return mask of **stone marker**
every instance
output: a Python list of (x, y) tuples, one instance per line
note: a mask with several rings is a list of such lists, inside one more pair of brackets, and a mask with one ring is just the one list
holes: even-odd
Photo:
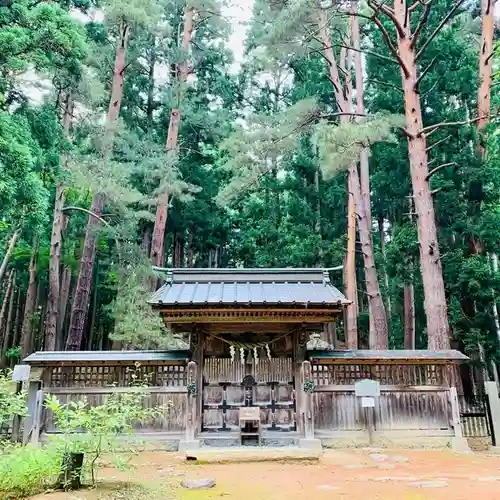
[(369, 455), (369, 458), (375, 461), (384, 461), (388, 459), (389, 457), (388, 455), (384, 454), (377, 453), (373, 453)]
[(199, 479), (185, 479), (181, 482), (183, 487), (189, 489), (208, 489), (214, 487), (216, 483), (215, 479), (211, 478), (203, 478)]
[(418, 481), (409, 483), (409, 486), (421, 488), (440, 488), (449, 486), (449, 485), (446, 481), (430, 480), (428, 481)]

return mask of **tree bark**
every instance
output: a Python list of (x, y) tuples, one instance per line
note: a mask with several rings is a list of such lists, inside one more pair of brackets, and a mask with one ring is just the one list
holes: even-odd
[(351, 185), (355, 202), (358, 219), (358, 227), (364, 263), (366, 286), (368, 297), (370, 316), (369, 349), (383, 350), (388, 348), (388, 331), (385, 307), (379, 285), (375, 263), (371, 230), (371, 225), (368, 220), (366, 214), (366, 206), (361, 194), (360, 181), (356, 165), (350, 172), (352, 179)]
[[(60, 320), (59, 316), (60, 294), (60, 267), (62, 240), (62, 234), (64, 222), (64, 217), (63, 212), (65, 200), (65, 187), (62, 181), (56, 182), (56, 188), (51, 239), (50, 245), (49, 268), (49, 290), (47, 302), (47, 317), (45, 327), (45, 350), (52, 351), (56, 349), (57, 325)], [(69, 133), (73, 108), (73, 101), (71, 91), (67, 93), (62, 121), (65, 137), (69, 137)], [(64, 153), (61, 153), (61, 167), (66, 162)]]
[[(80, 350), (89, 306), (92, 282), (92, 273), (96, 252), (97, 237), (95, 233), (95, 229), (99, 222), (98, 218), (102, 215), (105, 202), (104, 193), (96, 192), (93, 197), (90, 211), (98, 217), (90, 216), (89, 215), (87, 223), (79, 273), (74, 294), (68, 336), (66, 343), (66, 350)], [(106, 122), (106, 135), (101, 152), (101, 157), (103, 162), (112, 154), (112, 145), (115, 133), (112, 127), (118, 119), (123, 96), (124, 74), (125, 76), (127, 42), (130, 31), (128, 24), (121, 22), (119, 29), (119, 39), (116, 49), (111, 95)]]
[(1, 283), (5, 274), (10, 257), (14, 249), (18, 239), (21, 233), (21, 228), (17, 228), (11, 237), (4, 257), (1, 265), (0, 266), (0, 283)]
[(406, 133), (408, 140), (408, 151), (420, 248), (420, 264), (422, 276), (424, 293), (424, 305), (426, 313), (428, 336), (428, 348), (433, 351), (450, 348), (450, 341), (446, 299), (438, 241), (435, 215), (432, 196), (428, 178), (428, 166), (427, 143), (425, 135), (422, 131), (423, 123), (418, 85), (417, 65), (414, 48), (412, 42), (410, 27), (407, 19), (406, 0), (394, 0), (394, 7), (395, 16), (399, 26), (397, 33), (398, 53), (402, 64), (401, 71), (405, 105)]
[(358, 349), (358, 329), (357, 325), (358, 309), (357, 288), (356, 265), (355, 261), (356, 251), (356, 217), (354, 195), (354, 188), (352, 184), (352, 179), (351, 170), (356, 168), (355, 164), (349, 168), (348, 179), (348, 208), (347, 221), (348, 225), (347, 232), (347, 248), (345, 272), (344, 276), (346, 297), (352, 303), (347, 307), (346, 314), (346, 332), (345, 336), (347, 349)]
[(71, 284), (71, 277), (72, 279), (71, 269), (68, 265), (63, 268), (62, 274), (60, 290), (60, 296), (59, 317), (58, 321), (57, 344), (57, 349), (62, 349), (65, 343), (65, 337), (64, 333), (65, 329), (65, 324), (67, 313), (67, 306), (70, 292)]
[[(367, 201), (363, 198), (359, 176), (355, 162), (349, 168), (348, 183), (350, 208), (348, 216), (348, 258), (346, 263), (349, 289), (352, 293), (352, 286), (349, 282), (355, 281), (355, 265), (351, 262), (355, 253), (355, 230), (353, 230), (352, 211), (358, 214), (358, 230), (360, 235), (366, 279), (366, 286), (370, 315), (370, 348), (386, 349), (388, 345), (388, 332), (386, 312), (380, 289), (375, 263), (371, 230), (371, 223), (366, 214)], [(342, 114), (340, 118), (342, 122), (350, 122), (352, 118), (352, 85), (350, 75), (350, 66), (344, 62), (349, 55), (344, 52), (340, 62), (342, 67), (346, 72), (346, 77), (343, 86), (339, 74), (339, 70), (331, 44), (328, 22), (328, 17), (326, 11), (320, 9), (318, 23), (319, 33), (323, 47), (323, 53), (328, 63), (328, 68), (333, 89), (339, 110)], [(351, 35), (353, 39), (357, 38), (359, 43), (359, 26), (356, 31), (355, 10), (351, 10)], [(352, 314), (348, 310), (347, 317), (348, 324), (346, 338), (347, 344), (354, 343), (354, 333), (349, 325)], [(362, 75), (357, 75), (357, 81), (361, 80), (362, 86)], [(348, 299), (352, 300), (348, 295)]]
[(194, 249), (193, 245), (194, 235), (194, 228), (190, 227), (188, 231), (188, 242), (187, 263), (187, 267), (189, 268), (193, 268), (194, 264)]
[(147, 133), (151, 135), (153, 128), (154, 97), (155, 81), (154, 76), (156, 61), (156, 38), (153, 34), (151, 42), (149, 58), (148, 79), (148, 85), (147, 108), (146, 112), (147, 116)]
[(37, 299), (37, 291), (38, 291), (36, 278), (37, 274), (38, 242), (35, 242), (32, 253), (29, 266), (29, 281), (25, 305), (21, 339), (21, 359), (23, 359), (33, 351), (33, 340), (34, 316)]
[[(477, 129), (480, 133), (488, 124), (490, 119), (491, 101), (491, 89), (493, 49), (494, 19), (494, 10), (495, 0), (481, 0), (481, 15), (482, 27), (479, 66), (479, 77), (480, 83), (477, 100), (478, 106), (478, 114)], [(479, 142), (478, 149), (480, 154), (484, 156), (485, 152), (484, 145)]]
[(412, 283), (405, 283), (404, 286), (404, 349), (415, 349), (415, 318), (414, 295), (414, 287)]
[(20, 331), (21, 319), (23, 311), (22, 294), (21, 286), (19, 286), (18, 291), (16, 303), (16, 316), (14, 324), (13, 333), (13, 346), (15, 347), (19, 346), (20, 340)]
[(383, 270), (383, 274), (384, 284), (386, 288), (387, 293), (386, 302), (386, 308), (388, 320), (389, 325), (392, 314), (392, 304), (391, 297), (389, 291), (389, 279), (386, 266), (387, 266), (385, 244), (384, 220), (384, 216), (379, 216), (377, 220), (378, 222), (378, 227), (380, 243), (380, 249), (382, 257), (384, 263)]
[[(150, 257), (154, 266), (162, 267), (164, 262), (164, 243), (167, 221), (169, 197), (169, 193), (163, 193), (158, 199)], [(171, 109), (168, 132), (165, 146), (167, 151), (177, 151), (178, 143), (179, 128), (181, 116), (180, 111), (180, 104), (182, 100), (182, 89), (187, 79), (188, 73), (188, 67), (186, 58), (178, 64), (179, 83), (178, 104)], [(181, 48), (186, 54), (190, 46), (192, 37), (194, 10), (192, 7), (186, 6), (184, 14), (184, 22)]]
[(15, 271), (13, 268), (9, 274), (7, 285), (0, 313), (0, 335), (2, 340), (0, 352), (0, 367), (3, 368), (7, 366), (5, 355), (10, 343), (10, 335), (15, 294), (14, 290), (15, 276)]

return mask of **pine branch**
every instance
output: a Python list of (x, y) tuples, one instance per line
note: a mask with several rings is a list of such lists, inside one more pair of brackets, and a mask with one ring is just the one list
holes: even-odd
[(426, 148), (426, 152), (428, 152), (434, 148), (435, 147), (452, 137), (451, 134), (431, 145)]
[(411, 42), (410, 44), (411, 48), (414, 48), (420, 35), (428, 20), (431, 8), (431, 4), (427, 3), (424, 8), (424, 11), (419, 21), (419, 23), (415, 31), (411, 37)]
[(459, 165), (455, 162), (449, 162), (440, 165), (431, 170), (428, 174), (425, 179), (427, 181), (436, 173), (442, 169), (449, 166), (457, 166)]
[(427, 137), (434, 132), (440, 128), (450, 126), (458, 126), (465, 125), (477, 122), (479, 120), (485, 116), (478, 117), (471, 119), (462, 121), (450, 122), (441, 122), (437, 124), (425, 127), (419, 131), (418, 135), (424, 134)]
[(393, 10), (387, 5), (383, 3), (377, 3), (373, 0), (368, 0), (368, 6), (377, 12), (380, 11), (390, 18), (400, 38), (405, 38), (405, 33), (403, 28), (397, 19)]
[(374, 9), (374, 8), (369, 1), (369, 5), (374, 11), (373, 16), (364, 16), (357, 13), (358, 17), (366, 18), (374, 22), (380, 30), (383, 37), (390, 51), (394, 57), (398, 62), (406, 78), (409, 76), (409, 72), (404, 62), (400, 56), (397, 49), (394, 45), (388, 32), (385, 27), (377, 16), (378, 9)]
[(82, 207), (74, 206), (63, 207), (63, 211), (80, 211), (85, 213), (95, 218), (107, 226), (111, 228), (111, 225), (102, 217), (89, 210)]
[(434, 31), (419, 50), (415, 57), (416, 61), (422, 54), (437, 35), (442, 29), (446, 23), (463, 3), (466, 1), (464, 0), (457, 0), (457, 1)]
[[(389, 57), (367, 49), (356, 49), (352, 47), (346, 47), (350, 50), (364, 54), (373, 56), (381, 59), (382, 60), (390, 62), (395, 64), (399, 64), (399, 61), (397, 59)], [(345, 46), (342, 44), (333, 44), (329, 47), (339, 47), (341, 48)], [(309, 54), (320, 52), (320, 49), (314, 49), (309, 52)]]
[(439, 54), (437, 55), (436, 55), (422, 72), (418, 78), (415, 85), (417, 92), (421, 82), (433, 65), (435, 61), (436, 61)]

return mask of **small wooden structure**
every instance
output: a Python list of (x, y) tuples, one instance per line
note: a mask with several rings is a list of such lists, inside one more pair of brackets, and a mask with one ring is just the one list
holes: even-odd
[[(380, 381), (380, 393), (373, 411), (374, 436), (383, 440), (433, 438), (442, 443), (461, 435), (455, 386), (456, 363), (468, 358), (457, 351), (378, 351), (317, 349), (321, 343), (310, 341), (309, 346), (317, 348), (308, 352), (308, 341), (312, 333), (323, 332), (325, 326), (341, 318), (348, 301), (330, 282), (327, 273), (319, 269), (175, 269), (168, 272), (166, 283), (148, 301), (172, 331), (189, 336), (189, 350), (180, 352), (123, 351), (75, 353), (35, 353), (24, 361), (42, 369), (43, 390), (69, 398), (88, 397), (96, 403), (111, 392), (127, 390), (129, 370), (134, 368), (150, 377), (151, 393), (149, 404), (173, 402), (171, 414), (136, 431), (154, 435), (159, 440), (178, 439), (184, 447), (206, 444), (240, 444), (243, 408), (248, 408), (252, 415), (259, 415), (259, 435), (263, 444), (302, 444), (315, 447), (321, 441), (329, 445), (364, 442), (367, 432), (366, 414), (355, 394), (354, 385), (358, 380), (369, 379)], [(45, 414), (40, 423), (46, 433), (54, 430), (50, 415)]]

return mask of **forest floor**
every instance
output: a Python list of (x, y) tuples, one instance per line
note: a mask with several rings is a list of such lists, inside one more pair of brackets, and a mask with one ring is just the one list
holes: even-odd
[[(129, 469), (122, 471), (105, 467), (100, 472), (100, 482), (98, 488), (73, 492), (56, 492), (34, 497), (38, 500), (162, 500), (170, 499), (189, 500), (210, 500), (224, 498), (239, 500), (302, 500), (311, 494), (315, 500), (330, 499), (371, 500), (443, 500), (450, 497), (456, 500), (498, 500), (500, 496), (500, 457), (483, 453), (469, 454), (456, 454), (450, 451), (395, 451), (357, 450), (337, 451), (327, 450), (318, 462), (275, 462), (216, 464), (198, 464), (185, 461), (179, 454), (163, 452), (144, 452), (131, 457)], [(184, 478), (215, 478), (216, 486), (209, 490), (190, 490), (182, 488), (181, 483)]]

